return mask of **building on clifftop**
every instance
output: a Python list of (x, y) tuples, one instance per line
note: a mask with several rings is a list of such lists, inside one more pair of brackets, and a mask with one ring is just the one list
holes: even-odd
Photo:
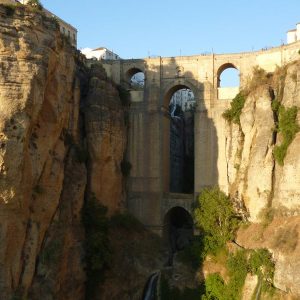
[(300, 40), (300, 23), (297, 23), (296, 25), (296, 29), (289, 30), (287, 33), (287, 42), (288, 44), (293, 43)]

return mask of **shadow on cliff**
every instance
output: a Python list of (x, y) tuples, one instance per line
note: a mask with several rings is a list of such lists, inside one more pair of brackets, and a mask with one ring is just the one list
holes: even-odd
[[(194, 193), (194, 200), (204, 187), (212, 187), (218, 184), (218, 171), (217, 167), (218, 151), (217, 131), (211, 115), (211, 108), (214, 104), (216, 92), (212, 83), (208, 81), (201, 82), (194, 76), (192, 72), (185, 70), (181, 62), (181, 58), (160, 58), (160, 62), (159, 66), (149, 65), (145, 67), (144, 103), (133, 103), (131, 109), (131, 115), (133, 120), (135, 112), (140, 110), (144, 115), (144, 125), (143, 138), (140, 142), (144, 145), (141, 146), (142, 152), (137, 152), (135, 161), (143, 161), (143, 169), (141, 173), (146, 175), (153, 174), (153, 166), (151, 162), (156, 155), (160, 155), (160, 162), (159, 169), (162, 175), (161, 194), (170, 195), (175, 191), (180, 199), (184, 201), (184, 197), (179, 195), (186, 193)], [(172, 119), (169, 106), (172, 95), (182, 89), (189, 89), (193, 92), (196, 102), (192, 120), (193, 134), (193, 155), (188, 163), (188, 174), (183, 168), (181, 170), (174, 168), (174, 160), (177, 159), (176, 154), (172, 155), (172, 148), (171, 133)], [(170, 221), (172, 218), (166, 217), (172, 208), (178, 207), (182, 213), (192, 215), (192, 211), (183, 203), (179, 204), (175, 201), (174, 207), (169, 207), (164, 203), (159, 203), (160, 199), (153, 199), (151, 205), (143, 204), (147, 216), (160, 214), (160, 218), (164, 221), (165, 240), (169, 245), (171, 253), (178, 250), (171, 246), (174, 242), (174, 235), (179, 236), (177, 232), (185, 232), (184, 227), (191, 225), (184, 222), (175, 222), (175, 225)], [(159, 153), (151, 153), (153, 149), (149, 143), (152, 139), (150, 130), (153, 125), (148, 122), (154, 114), (159, 114), (159, 134), (161, 141), (155, 151), (159, 151)], [(193, 181), (189, 189), (181, 188), (176, 190), (176, 184), (171, 182), (174, 175), (172, 172), (181, 172), (179, 180), (183, 180), (192, 175)], [(183, 244), (188, 240), (192, 240), (187, 229), (187, 234), (179, 237)], [(143, 185), (147, 185), (140, 190), (146, 191), (150, 190), (149, 181), (143, 180)], [(179, 126), (186, 126), (185, 119)], [(176, 235), (173, 229), (176, 224), (180, 224), (175, 229)], [(194, 224), (193, 232), (197, 231)], [(182, 215), (182, 219), (189, 219)]]

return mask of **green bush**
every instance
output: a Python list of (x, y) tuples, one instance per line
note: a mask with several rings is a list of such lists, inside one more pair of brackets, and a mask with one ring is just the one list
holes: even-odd
[(299, 125), (297, 123), (297, 116), (298, 108), (295, 106), (286, 109), (283, 105), (280, 105), (278, 109), (279, 117), (278, 115), (279, 120), (277, 128), (277, 132), (282, 134), (283, 140), (280, 146), (276, 145), (273, 152), (275, 160), (277, 161), (279, 165), (283, 165), (284, 163), (284, 159), (286, 155), (289, 144), (290, 145), (299, 129), (300, 129)]
[(30, 0), (27, 2), (27, 6), (28, 5), (39, 10), (42, 10), (43, 8), (43, 7), (40, 1), (38, 0)]
[(113, 215), (110, 220), (110, 227), (115, 228), (123, 228), (129, 230), (133, 229), (135, 230), (139, 230), (144, 229), (144, 225), (132, 215), (126, 212), (127, 213), (117, 214)]
[(121, 167), (121, 171), (123, 175), (123, 176), (127, 177), (131, 174), (130, 173), (132, 166), (130, 162), (125, 159), (123, 159), (120, 166)]
[(117, 87), (119, 94), (120, 99), (123, 106), (129, 106), (131, 102), (130, 96), (130, 92), (126, 89), (120, 85), (117, 86)]
[(240, 116), (245, 103), (246, 98), (242, 92), (238, 93), (240, 94), (237, 94), (230, 104), (231, 106), (231, 108), (226, 110), (222, 115), (227, 121), (232, 122), (236, 124), (240, 124)]
[(216, 254), (221, 249), (225, 246), (226, 242), (233, 239), (236, 230), (240, 222), (235, 213), (230, 199), (221, 191), (217, 187), (212, 189), (204, 189), (199, 196), (194, 211), (194, 217), (197, 227), (204, 232), (204, 256), (208, 253)]
[(6, 4), (2, 6), (6, 7), (5, 8), (7, 17), (8, 16), (13, 16), (15, 12), (16, 8), (17, 5), (13, 4)]
[(201, 299), (204, 300), (229, 300), (226, 296), (226, 288), (225, 283), (223, 279), (220, 275), (220, 274), (215, 273), (207, 276), (205, 283), (205, 288), (206, 292), (205, 295), (203, 295)]
[(186, 288), (183, 290), (181, 290), (175, 287), (170, 287), (169, 283), (165, 276), (163, 275), (161, 276), (160, 285), (160, 299), (165, 300), (197, 300), (201, 299), (201, 296), (204, 292), (204, 288), (205, 287), (201, 286), (194, 288)]
[(99, 203), (93, 195), (88, 197), (84, 205), (82, 213), (82, 219), (85, 229), (86, 236), (85, 245), (85, 254), (87, 279), (86, 288), (86, 299), (93, 299), (96, 286), (103, 278), (104, 270), (109, 266), (111, 258), (111, 253), (108, 235), (108, 220), (106, 216), (107, 208)]
[(262, 291), (269, 294), (273, 292), (273, 287), (272, 283), (274, 274), (274, 264), (270, 253), (267, 249), (247, 250), (238, 250), (235, 254), (230, 254), (227, 260), (226, 266), (228, 271), (229, 279), (227, 285), (221, 275), (216, 273), (215, 274), (211, 274), (206, 278), (205, 285), (205, 296), (202, 297), (203, 300), (238, 300), (242, 298), (242, 291), (246, 277), (249, 272), (258, 276), (262, 284)]
[(227, 286), (227, 292), (226, 290), (227, 299), (241, 299), (241, 295), (243, 286), (247, 275), (248, 270), (246, 252), (245, 250), (240, 250), (233, 254), (229, 255), (227, 262), (227, 267), (230, 278), (229, 282)]
[(201, 234), (200, 236), (194, 236), (192, 242), (182, 250), (183, 251), (178, 252), (178, 259), (184, 263), (187, 264), (191, 265), (192, 268), (196, 269), (200, 268), (199, 267), (202, 263), (205, 257), (203, 256), (205, 255), (204, 248), (204, 238)]

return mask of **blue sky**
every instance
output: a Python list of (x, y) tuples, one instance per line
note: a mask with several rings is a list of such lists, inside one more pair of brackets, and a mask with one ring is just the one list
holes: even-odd
[(300, 22), (300, 5), (299, 0), (228, 0), (224, 1), (218, 0), (211, 1), (193, 0), (111, 0), (107, 1), (97, 0), (80, 1), (76, 0), (41, 0), (44, 6), (74, 26), (78, 29), (78, 48), (88, 47), (93, 48), (104, 46), (111, 49), (123, 58), (141, 58), (149, 55), (171, 56), (199, 54), (205, 52), (226, 53), (231, 52), (249, 51), (272, 46), (277, 46), (286, 41), (286, 31), (295, 27), (296, 23)]

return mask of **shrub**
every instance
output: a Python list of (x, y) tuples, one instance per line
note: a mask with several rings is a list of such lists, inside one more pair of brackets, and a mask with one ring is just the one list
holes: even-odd
[(265, 292), (272, 293), (273, 287), (272, 283), (274, 274), (274, 264), (270, 253), (267, 249), (247, 250), (238, 250), (235, 254), (228, 255), (226, 266), (227, 267), (229, 278), (227, 285), (219, 274), (211, 274), (207, 277), (205, 282), (206, 294), (202, 299), (209, 300), (211, 299), (216, 300), (237, 300), (242, 299), (242, 291), (245, 281), (248, 272), (257, 275), (262, 284), (262, 291)]
[(63, 245), (61, 241), (56, 239), (53, 239), (45, 246), (41, 253), (40, 258), (42, 264), (56, 264), (60, 257), (62, 253), (61, 253)]
[(245, 103), (246, 98), (242, 92), (238, 93), (240, 94), (237, 94), (230, 104), (231, 106), (231, 108), (226, 110), (222, 115), (227, 121), (232, 122), (236, 124), (240, 124), (240, 116)]
[(208, 276), (207, 277), (205, 282), (205, 286), (206, 294), (200, 299), (205, 300), (228, 300), (226, 297), (225, 289), (226, 289), (224, 280), (223, 279), (220, 275), (220, 274), (215, 273)]
[(121, 170), (122, 174), (126, 177), (128, 177), (130, 173), (130, 171), (132, 167), (131, 163), (124, 158), (121, 163)]
[(203, 286), (199, 286), (195, 288), (185, 288), (184, 290), (180, 290), (179, 288), (170, 287), (169, 283), (165, 276), (163, 275), (161, 276), (160, 285), (160, 299), (167, 300), (197, 300), (201, 299), (201, 296), (204, 292), (204, 288)]
[(233, 254), (229, 255), (229, 257), (227, 261), (227, 268), (229, 273), (230, 279), (226, 291), (227, 299), (241, 299), (242, 294), (241, 296), (243, 286), (246, 278), (248, 269), (247, 264), (246, 250), (240, 250)]
[(108, 236), (108, 220), (106, 216), (107, 208), (99, 203), (95, 197), (93, 195), (89, 196), (84, 205), (82, 213), (82, 219), (85, 229), (86, 234), (85, 247), (86, 272), (87, 274), (86, 293), (87, 299), (93, 299), (96, 285), (102, 280), (104, 271), (109, 265), (111, 257), (111, 254)]
[(117, 214), (113, 215), (110, 220), (110, 226), (114, 228), (115, 227), (124, 228), (128, 230), (134, 229), (135, 230), (140, 230), (144, 228), (144, 225), (137, 219), (132, 215), (126, 212), (127, 213)]
[(299, 129), (300, 129), (299, 125), (297, 123), (297, 116), (298, 108), (295, 106), (286, 109), (283, 105), (280, 105), (278, 109), (279, 115), (279, 120), (278, 124), (277, 129), (276, 129), (278, 133), (281, 133), (283, 140), (280, 146), (276, 145), (273, 152), (275, 160), (277, 161), (279, 165), (283, 165), (284, 163), (284, 159), (286, 155), (289, 144), (290, 145)]
[(203, 236), (194, 236), (192, 242), (181, 251), (178, 254), (178, 256), (179, 260), (183, 262), (183, 263), (190, 264), (192, 268), (197, 269), (202, 263), (204, 259), (205, 252), (204, 251), (204, 243)]
[(30, 0), (27, 2), (27, 6), (28, 5), (39, 10), (42, 10), (43, 8), (43, 7), (40, 1), (38, 0)]
[(16, 5), (12, 4), (5, 4), (4, 6), (6, 11), (6, 15), (9, 16), (13, 16), (15, 12), (16, 8)]
[(117, 86), (117, 87), (119, 94), (120, 99), (123, 106), (129, 106), (131, 101), (130, 100), (130, 92), (126, 89), (120, 85)]
[(212, 189), (206, 189), (202, 191), (197, 200), (196, 206), (194, 210), (194, 216), (197, 227), (203, 231), (204, 235), (204, 255), (208, 253), (216, 254), (221, 248), (225, 246), (226, 242), (233, 239), (235, 232), (238, 227), (239, 221), (235, 213), (230, 199), (221, 191), (217, 187)]

